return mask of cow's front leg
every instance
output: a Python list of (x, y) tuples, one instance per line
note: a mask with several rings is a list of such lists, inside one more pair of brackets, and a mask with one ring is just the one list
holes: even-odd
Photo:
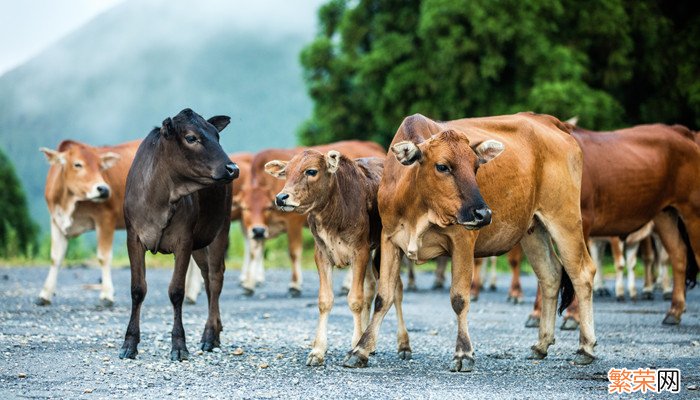
[(119, 359), (129, 358), (134, 359), (138, 353), (137, 347), (140, 340), (140, 308), (147, 292), (147, 283), (145, 277), (145, 248), (141, 243), (136, 234), (132, 232), (127, 232), (127, 248), (129, 256), (131, 272), (131, 292), (132, 306), (130, 319), (125, 336), (124, 342), (119, 354)]
[(469, 235), (468, 243), (459, 242), (452, 245), (453, 250), (452, 259), (452, 283), (450, 291), (450, 296), (451, 304), (457, 318), (457, 334), (456, 345), (451, 368), (451, 372), (468, 372), (472, 371), (475, 363), (473, 347), (468, 332), (468, 324), (467, 317), (470, 306), (470, 290), (473, 289), (472, 280), (475, 269), (481, 266), (475, 266), (473, 254), (476, 235)]
[(319, 285), (318, 300), (319, 318), (313, 347), (307, 358), (306, 366), (320, 366), (324, 364), (325, 356), (327, 349), (327, 329), (328, 317), (333, 305), (334, 297), (332, 286), (332, 266), (329, 260), (316, 248), (314, 256), (319, 276)]
[(114, 232), (116, 227), (114, 222), (111, 218), (103, 217), (101, 221), (97, 224), (96, 229), (98, 243), (97, 252), (98, 260), (100, 264), (102, 272), (102, 287), (99, 299), (102, 306), (107, 307), (111, 307), (114, 303), (114, 289), (111, 274), (112, 251)]
[(395, 292), (400, 276), (400, 250), (384, 235), (382, 235), (380, 276), (378, 286), (378, 293), (375, 299), (374, 313), (369, 326), (362, 335), (356, 346), (349, 352), (344, 363), (345, 367), (357, 368), (366, 366), (370, 352), (374, 350), (376, 346), (376, 339), (382, 322), (394, 301)]
[(184, 241), (175, 252), (175, 266), (168, 291), (174, 314), (172, 334), (171, 338), (172, 342), (172, 348), (170, 357), (172, 361), (180, 361), (189, 359), (189, 353), (186, 346), (186, 340), (184, 328), (182, 322), (182, 306), (184, 298), (184, 288), (186, 275), (192, 253), (190, 241)]
[(50, 305), (55, 291), (58, 271), (64, 259), (67, 249), (68, 243), (68, 239), (52, 220), (51, 223), (51, 266), (43, 287), (37, 300), (36, 299), (36, 304), (41, 306)]

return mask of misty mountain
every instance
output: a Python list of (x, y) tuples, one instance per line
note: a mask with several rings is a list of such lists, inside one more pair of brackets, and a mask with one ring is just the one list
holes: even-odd
[(97, 17), (30, 61), (0, 77), (0, 145), (10, 156), (26, 189), (34, 219), (46, 229), (48, 215), (43, 198), (43, 190), (48, 166), (38, 147), (43, 146), (55, 148), (62, 139), (70, 138), (96, 145), (117, 143), (145, 136), (151, 128), (189, 106), (206, 118), (219, 114), (231, 115), (232, 121), (221, 137), (222, 145), (227, 152), (247, 150), (253, 151), (272, 146), (292, 146), (296, 141), (295, 130), (310, 113), (311, 105), (304, 88), (298, 55), (303, 45), (313, 37), (315, 23), (315, 10), (319, 2), (258, 1), (252, 6), (246, 2), (138, 0), (126, 2)]

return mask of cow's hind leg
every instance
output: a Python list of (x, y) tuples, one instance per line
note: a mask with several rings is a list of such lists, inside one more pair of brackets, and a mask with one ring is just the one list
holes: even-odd
[(303, 245), (302, 241), (302, 231), (303, 227), (301, 223), (294, 222), (290, 224), (287, 229), (288, 237), (288, 248), (292, 266), (292, 276), (289, 288), (289, 295), (292, 297), (297, 297), (301, 296), (302, 284), (302, 272), (301, 265), (302, 249)]
[[(332, 286), (332, 265), (317, 249), (314, 254), (319, 276), (319, 285), (318, 300), (319, 318), (313, 347), (307, 358), (306, 363), (307, 366), (320, 366), (324, 364), (327, 347), (327, 333), (328, 317), (333, 306), (334, 296)], [(351, 273), (355, 276), (355, 271), (348, 271)], [(353, 286), (357, 283), (354, 279)]]
[(627, 244), (625, 251), (625, 263), (627, 270), (627, 283), (629, 295), (631, 300), (637, 300), (637, 294), (636, 285), (635, 274), (634, 270), (637, 262), (637, 253), (641, 242)]
[(129, 255), (131, 274), (131, 293), (132, 305), (131, 314), (123, 345), (119, 353), (119, 359), (129, 358), (134, 359), (138, 352), (137, 347), (140, 340), (140, 308), (147, 292), (147, 283), (145, 277), (145, 248), (138, 239), (136, 234), (129, 232), (127, 235), (127, 248)]
[(662, 324), (671, 325), (676, 325), (680, 323), (682, 313), (685, 311), (685, 293), (686, 287), (685, 278), (685, 274), (687, 258), (687, 248), (681, 237), (678, 227), (678, 217), (674, 211), (666, 211), (661, 213), (654, 218), (654, 222), (656, 229), (664, 248), (667, 250), (673, 269), (673, 289), (671, 306)]
[(434, 290), (439, 290), (445, 288), (445, 272), (447, 267), (448, 257), (441, 256), (436, 259), (436, 263), (435, 278), (432, 288)]
[(172, 345), (170, 357), (172, 361), (181, 361), (189, 359), (189, 353), (186, 346), (186, 340), (184, 328), (182, 321), (182, 307), (185, 292), (184, 288), (187, 271), (192, 253), (190, 241), (182, 242), (180, 248), (175, 251), (175, 266), (168, 290), (168, 294), (173, 308), (173, 327), (171, 335), (171, 339)]
[(507, 300), (514, 302), (512, 304), (518, 304), (523, 302), (523, 294), (520, 279), (520, 269), (522, 262), (522, 250), (519, 244), (514, 248), (507, 255), (512, 274), (511, 283)]
[(36, 299), (36, 304), (41, 306), (50, 305), (56, 288), (58, 271), (64, 259), (68, 245), (68, 239), (61, 231), (52, 220), (51, 223), (51, 266), (43, 287), (37, 300)]
[(109, 218), (101, 218), (104, 220), (97, 224), (96, 229), (98, 244), (97, 251), (98, 261), (100, 264), (102, 272), (102, 286), (100, 296), (100, 304), (105, 307), (111, 307), (114, 303), (114, 290), (111, 273), (112, 251), (113, 242), (115, 227), (115, 223)]

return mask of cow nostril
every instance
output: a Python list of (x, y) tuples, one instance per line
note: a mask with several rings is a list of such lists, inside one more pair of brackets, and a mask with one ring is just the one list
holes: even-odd
[(259, 227), (256, 227), (252, 228), (253, 237), (256, 239), (259, 239), (264, 238), (264, 237), (266, 230), (265, 228)]
[(276, 200), (275, 201), (277, 206), (284, 206), (285, 204), (286, 199), (290, 198), (289, 197), (289, 194), (283, 193), (281, 193), (276, 196)]
[(100, 198), (105, 198), (109, 196), (109, 189), (107, 186), (101, 185), (96, 188)]
[(481, 209), (477, 209), (474, 211), (475, 221), (480, 222), (484, 221), (485, 220), (490, 220), (491, 214), (491, 210), (488, 208), (479, 208)]
[(236, 164), (231, 162), (231, 163), (226, 164), (226, 170), (230, 176), (233, 176), (234, 178), (238, 177), (239, 171), (239, 169)]

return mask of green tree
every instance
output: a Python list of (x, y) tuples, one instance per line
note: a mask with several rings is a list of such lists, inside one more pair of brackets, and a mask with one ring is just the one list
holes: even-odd
[(404, 116), (418, 112), (437, 119), (493, 115), (531, 110), (565, 118), (578, 115), (582, 126), (594, 129), (608, 129), (644, 122), (682, 123), (692, 127), (700, 125), (700, 44), (700, 17), (691, 11), (691, 1), (666, 2), (647, 0), (593, 0), (585, 2), (569, 0), (363, 0), (356, 2), (331, 0), (319, 9), (319, 35), (302, 51), (301, 60), (309, 93), (314, 102), (313, 115), (299, 128), (302, 141), (309, 144), (349, 138), (367, 138), (388, 144)]
[(0, 234), (0, 257), (30, 256), (34, 255), (38, 249), (37, 234), (38, 228), (29, 215), (26, 198), (22, 187), (17, 177), (13, 166), (6, 154), (0, 149), (0, 181), (2, 185), (0, 192)]

